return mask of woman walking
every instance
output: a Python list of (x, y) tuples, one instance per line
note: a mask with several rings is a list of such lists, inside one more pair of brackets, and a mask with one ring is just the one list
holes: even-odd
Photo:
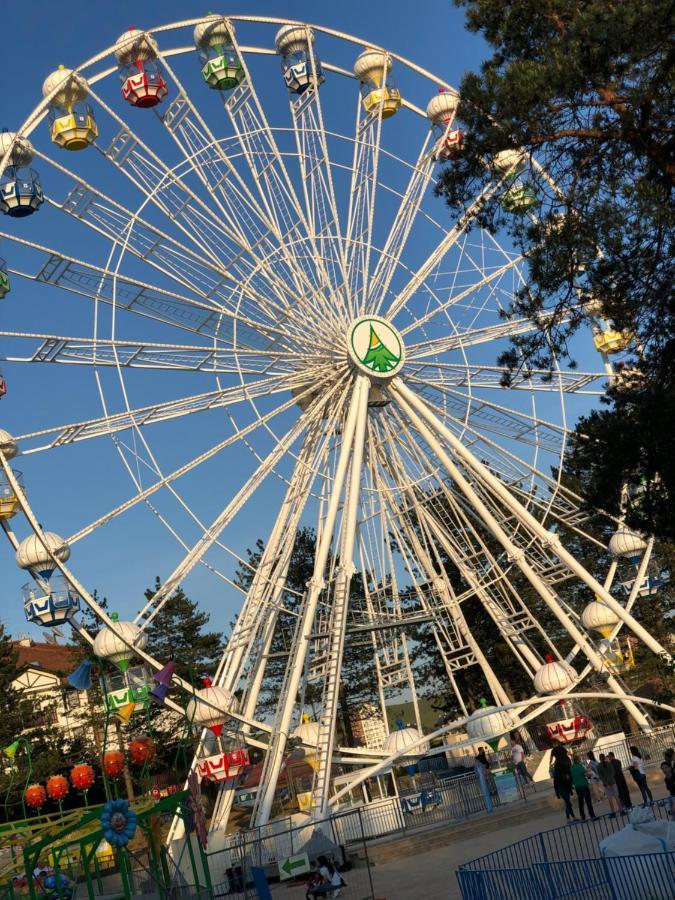
[(640, 790), (643, 801), (643, 806), (653, 802), (653, 797), (647, 781), (644, 763), (643, 759), (637, 747), (631, 745), (630, 749), (631, 755), (631, 766), (630, 771)]

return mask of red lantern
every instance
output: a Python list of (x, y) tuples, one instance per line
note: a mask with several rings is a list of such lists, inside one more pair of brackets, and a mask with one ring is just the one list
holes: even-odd
[(141, 766), (152, 761), (155, 755), (155, 747), (154, 743), (150, 737), (145, 736), (136, 738), (129, 743), (129, 753), (131, 761), (134, 765)]
[(60, 801), (64, 799), (69, 790), (68, 780), (62, 775), (50, 776), (46, 783), (46, 792), (48, 797), (53, 800)]
[(47, 798), (44, 787), (40, 784), (34, 784), (27, 787), (25, 793), (25, 801), (31, 808), (38, 809), (45, 803)]
[(93, 784), (95, 780), (95, 773), (92, 767), (87, 764), (79, 764), (72, 769), (70, 775), (70, 779), (73, 786), (78, 789), (86, 792)]
[(103, 756), (103, 766), (106, 774), (109, 778), (114, 779), (118, 778), (124, 769), (125, 761), (125, 757), (122, 752), (114, 750), (115, 751), (106, 751)]

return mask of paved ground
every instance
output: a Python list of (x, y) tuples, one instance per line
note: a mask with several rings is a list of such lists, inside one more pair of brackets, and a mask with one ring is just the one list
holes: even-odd
[[(472, 833), (465, 839), (454, 839), (451, 844), (424, 852), (418, 844), (410, 855), (395, 861), (388, 861), (373, 867), (372, 872), (376, 898), (391, 900), (413, 900), (417, 898), (428, 900), (460, 900), (461, 896), (455, 874), (458, 865), (546, 829), (555, 828), (565, 824), (564, 808), (561, 802), (559, 811), (554, 811), (535, 800), (531, 805), (529, 813), (526, 804), (519, 805), (523, 815), (500, 824), (498, 816), (482, 818), (479, 828), (476, 820), (466, 822), (466, 831)], [(666, 794), (662, 779), (654, 773), (650, 777), (650, 784), (655, 800), (663, 798)], [(549, 798), (553, 795), (550, 783), (543, 783), (539, 794)], [(347, 888), (343, 893), (344, 900), (363, 900)], [(610, 812), (606, 801), (596, 805), (596, 812), (600, 814)], [(638, 801), (639, 793), (631, 790), (634, 802)], [(456, 833), (461, 836), (461, 827)]]

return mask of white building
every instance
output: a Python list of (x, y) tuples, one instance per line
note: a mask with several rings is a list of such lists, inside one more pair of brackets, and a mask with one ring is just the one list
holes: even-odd
[(86, 715), (91, 711), (89, 692), (76, 690), (68, 686), (66, 676), (75, 669), (81, 660), (81, 655), (77, 649), (57, 644), (35, 642), (26, 636), (12, 643), (18, 655), (17, 664), (20, 673), (13, 683), (14, 688), (33, 699), (40, 711), (25, 726), (26, 731), (39, 727), (48, 727), (60, 730), (66, 739), (71, 741), (80, 737), (94, 739), (94, 734), (87, 735)]

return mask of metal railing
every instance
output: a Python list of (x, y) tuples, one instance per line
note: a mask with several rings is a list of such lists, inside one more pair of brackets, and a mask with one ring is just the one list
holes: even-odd
[(277, 893), (288, 897), (287, 885), (303, 885), (311, 874), (300, 864), (298, 874), (285, 879), (282, 872), (287, 859), (294, 863), (301, 857), (306, 856), (316, 869), (316, 862), (320, 856), (326, 857), (338, 870), (354, 896), (370, 900), (375, 897), (373, 878), (367, 850), (367, 832), (360, 809), (321, 821), (280, 830), (264, 835), (260, 828), (233, 835), (235, 842), (225, 849), (207, 854), (211, 876), (214, 897), (228, 897), (234, 899), (256, 896), (253, 883), (257, 873), (262, 873), (274, 897)]
[[(373, 890), (367, 848), (368, 842), (379, 837), (410, 833), (418, 829), (465, 819), (469, 816), (486, 811), (486, 802), (477, 775), (473, 772), (439, 781), (432, 787), (352, 808), (337, 809), (329, 819), (293, 826), (291, 819), (276, 820), (264, 826), (224, 836), (224, 847), (207, 854), (215, 896), (240, 896), (252, 887), (252, 869), (262, 869), (273, 884), (279, 877), (279, 864), (284, 860), (304, 853), (313, 861), (322, 854), (335, 860), (340, 871), (358, 862), (355, 876), (350, 868), (345, 880), (351, 885), (360, 878), (359, 897), (372, 896), (361, 891), (368, 887)], [(491, 798), (493, 807), (499, 805), (499, 795), (495, 786)]]
[[(600, 857), (599, 844), (604, 838), (624, 828), (627, 823), (627, 817), (606, 815), (595, 820), (585, 821), (539, 833), (511, 845), (459, 866), (457, 876), (464, 900), (492, 900), (497, 897), (512, 900), (556, 900), (560, 898), (575, 898), (584, 900), (671, 900), (675, 894), (675, 852), (606, 858)], [(667, 820), (669, 805), (666, 800), (651, 806), (656, 819)]]

